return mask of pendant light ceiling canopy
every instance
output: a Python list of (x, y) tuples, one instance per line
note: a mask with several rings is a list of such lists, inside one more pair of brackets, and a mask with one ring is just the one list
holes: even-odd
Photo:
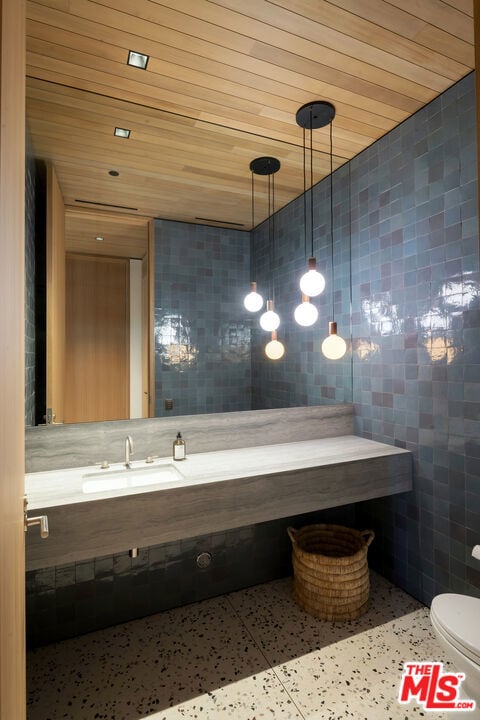
[(304, 129), (312, 130), (324, 127), (334, 120), (335, 114), (335, 107), (327, 101), (316, 101), (304, 104), (296, 113), (296, 121), (298, 125)]
[(252, 173), (259, 175), (270, 175), (276, 173), (280, 168), (280, 162), (277, 158), (268, 156), (256, 158), (250, 162), (250, 169)]

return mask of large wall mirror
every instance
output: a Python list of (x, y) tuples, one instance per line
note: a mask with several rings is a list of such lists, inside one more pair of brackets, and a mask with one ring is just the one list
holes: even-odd
[[(311, 330), (300, 336), (292, 326), (292, 305), (297, 299), (285, 274), (296, 275), (304, 263), (302, 195), (305, 184), (301, 128), (287, 127), (282, 137), (269, 137), (267, 118), (265, 136), (167, 112), (138, 101), (133, 90), (122, 99), (108, 97), (107, 90), (96, 93), (27, 76), (27, 123), (30, 150), (27, 171), (27, 216), (37, 214), (37, 222), (27, 223), (27, 244), (38, 245), (39, 205), (45, 204), (45, 306), (27, 332), (27, 345), (45, 333), (46, 361), (36, 354), (37, 381), (31, 368), (27, 404), (36, 395), (46, 409), (26, 418), (27, 424), (90, 421), (287, 406), (352, 400), (349, 358), (336, 370), (311, 367), (322, 330)], [(287, 344), (286, 359), (277, 365), (267, 364), (261, 351), (265, 343), (256, 317), (245, 311), (242, 301), (255, 270), (265, 285), (277, 282)], [(252, 195), (251, 159), (268, 155), (281, 160), (275, 188), (277, 255), (272, 265), (272, 247), (265, 240), (270, 212), (267, 184), (258, 178)], [(326, 134), (321, 130), (313, 148), (314, 183), (328, 175), (330, 158), (325, 149)], [(326, 245), (318, 254), (329, 257), (327, 232), (316, 207), (316, 242)], [(332, 385), (334, 391), (312, 396), (308, 386), (318, 384), (323, 371), (322, 388)], [(33, 284), (31, 263), (27, 267), (27, 288)], [(341, 158), (333, 156), (334, 169), (342, 164)], [(38, 369), (46, 381), (42, 389)]]

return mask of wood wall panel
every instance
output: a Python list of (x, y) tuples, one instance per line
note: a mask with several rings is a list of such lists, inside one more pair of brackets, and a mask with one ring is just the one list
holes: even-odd
[[(66, 208), (65, 216), (66, 236), (66, 252), (130, 258), (137, 259), (142, 259), (148, 254), (148, 232), (149, 222), (147, 218), (116, 213), (96, 211), (94, 212), (82, 209)], [(103, 241), (98, 241), (95, 237), (103, 237)]]
[(51, 409), (53, 423), (64, 423), (65, 350), (65, 210), (62, 193), (58, 181), (55, 169), (50, 162), (47, 166), (47, 226), (46, 230), (47, 246), (46, 262), (47, 266), (47, 359), (46, 363), (47, 373), (46, 400), (47, 412)]
[(0, 346), (0, 458), (0, 720), (24, 720), (26, 711), (25, 666), (25, 542), (23, 524), (24, 469), (24, 402), (25, 384), (24, 335), (25, 147), (25, 31), (24, 22), (25, 6), (23, 0), (0, 0), (0, 312), (0, 331), (2, 339)]
[(124, 419), (129, 418), (129, 260), (67, 254), (66, 273), (67, 280), (66, 309), (66, 372), (65, 395), (65, 422), (69, 423)]

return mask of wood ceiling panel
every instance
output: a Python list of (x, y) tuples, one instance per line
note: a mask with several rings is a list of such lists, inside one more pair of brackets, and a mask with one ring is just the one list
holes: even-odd
[[(474, 68), (472, 0), (241, 0), (27, 0), (27, 110), (35, 153), (55, 163), (66, 203), (75, 205), (79, 199), (138, 208), (137, 214), (196, 222), (197, 217), (210, 217), (233, 227), (251, 227), (251, 179), (248, 162), (261, 155), (275, 155), (283, 163), (276, 180), (278, 206), (288, 203), (303, 190), (302, 131), (294, 121), (297, 107), (316, 99), (328, 100), (337, 107), (333, 127), (334, 168), (354, 156)], [(329, 132), (326, 127), (313, 132), (315, 181), (329, 173)], [(125, 65), (129, 48), (150, 55), (147, 71)], [(266, 190), (259, 186), (256, 223), (267, 215)], [(132, 129), (129, 141), (113, 138), (114, 125)], [(109, 177), (109, 169), (119, 170), (118, 178)]]
[[(403, 9), (403, 1), (396, 6), (384, 0), (362, 0), (358, 2), (354, 0), (328, 0), (334, 5), (342, 8), (371, 22), (373, 28), (378, 25), (428, 48), (433, 51), (445, 54), (446, 58), (452, 58), (473, 68), (473, 42), (466, 37), (459, 38), (444, 28), (428, 24), (416, 14), (407, 13)], [(443, 10), (443, 0), (436, 0), (439, 11)], [(472, 14), (473, 18), (473, 0), (469, 0)], [(423, 5), (423, 0), (420, 0), (419, 5)], [(434, 37), (438, 42), (432, 42)]]
[[(67, 208), (65, 218), (66, 252), (103, 255), (141, 259), (146, 255), (148, 247), (148, 220), (123, 214), (115, 214), (101, 211), (93, 212), (85, 210), (75, 210)], [(99, 241), (95, 238), (104, 238)]]
[[(391, 57), (396, 73), (399, 69), (398, 63), (405, 60), (412, 64), (417, 71), (420, 67), (454, 80), (469, 71), (469, 67), (463, 64), (425, 47), (403, 35), (368, 21), (359, 16), (335, 6), (330, 3), (326, 5), (315, 0), (269, 0), (277, 6), (292, 11), (288, 14), (296, 13), (313, 20), (324, 27), (332, 28), (346, 40), (347, 49), (352, 49), (352, 43), (356, 40), (383, 51)], [(465, 0), (465, 4), (471, 4), (471, 0)]]

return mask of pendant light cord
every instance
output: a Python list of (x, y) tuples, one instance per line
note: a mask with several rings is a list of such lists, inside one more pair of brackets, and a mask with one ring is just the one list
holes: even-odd
[(331, 245), (332, 291), (332, 321), (335, 321), (335, 307), (334, 290), (335, 286), (334, 265), (334, 245), (333, 222), (333, 149), (332, 122), (330, 122), (330, 225)]
[(314, 257), (314, 251), (313, 247), (314, 243), (313, 238), (313, 110), (310, 106), (310, 201), (311, 239), (311, 257)]
[[(275, 187), (274, 172), (268, 175), (268, 197), (269, 219), (269, 240), (272, 246), (272, 299), (275, 303), (275, 219), (274, 215), (275, 201)], [(270, 222), (271, 224), (271, 238), (270, 235)]]
[(351, 198), (351, 160), (348, 164), (348, 181), (349, 222), (349, 285), (350, 295), (349, 299), (350, 333), (350, 345), (351, 349), (350, 356), (350, 370), (351, 382), (352, 402), (353, 400), (354, 366), (353, 359), (353, 294), (352, 271), (352, 221)]
[(254, 219), (255, 215), (254, 208), (254, 173), (252, 170), (251, 175), (251, 221), (252, 231), (254, 227)]
[(306, 169), (306, 130), (303, 126), (303, 203), (304, 225), (304, 248), (305, 260), (307, 257), (307, 203), (306, 194), (307, 190)]
[(256, 259), (255, 254), (253, 251), (253, 240), (254, 220), (255, 216), (254, 191), (254, 173), (252, 170), (251, 175), (251, 233), (251, 240), (250, 244), (251, 260), (250, 266), (251, 272), (253, 276), (251, 279), (256, 283)]

